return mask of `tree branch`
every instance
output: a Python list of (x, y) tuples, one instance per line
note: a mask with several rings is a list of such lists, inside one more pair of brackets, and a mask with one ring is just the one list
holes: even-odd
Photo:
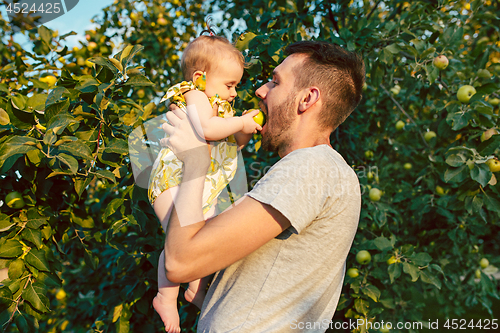
[(377, 1), (377, 2), (369, 13), (366, 18), (367, 20), (368, 21), (370, 17), (374, 12), (380, 3), (382, 1), (381, 0)]
[(395, 104), (402, 113), (412, 122), (413, 122), (417, 129), (425, 145), (429, 148), (430, 148), (422, 133), (418, 128), (417, 124), (416, 123), (413, 119), (402, 107), (394, 98), (385, 87), (381, 84), (379, 85)]

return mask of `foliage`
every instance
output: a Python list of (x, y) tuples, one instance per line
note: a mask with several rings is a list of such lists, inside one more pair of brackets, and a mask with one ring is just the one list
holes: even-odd
[[(341, 1), (334, 4), (321, 1), (214, 1), (208, 5), (192, 2), (118, 1), (104, 10), (96, 29), (88, 32), (87, 41), (72, 51), (64, 47), (64, 38), (43, 27), (37, 29), (19, 24), (34, 46), (29, 52), (14, 41), (9, 25), (1, 19), (0, 116), (0, 199), (14, 190), (22, 193), (26, 206), (16, 209), (1, 205), (0, 268), (9, 267), (9, 279), (3, 281), (0, 323), (11, 321), (7, 329), (24, 332), (39, 331), (149, 331), (162, 327), (150, 304), (156, 290), (156, 267), (163, 236), (143, 190), (134, 184), (127, 145), (129, 132), (165, 111), (165, 107), (152, 104), (170, 84), (179, 80), (179, 55), (211, 9), (223, 8), (225, 32), (245, 54), (250, 65), (241, 81), (237, 110), (256, 107), (255, 89), (268, 80), (273, 68), (284, 58), (283, 47), (292, 42), (313, 37), (333, 42), (364, 56), (368, 81), (361, 105), (332, 136), (331, 143), (357, 171), (364, 194), (359, 229), (346, 265), (360, 269), (357, 278), (346, 277), (344, 291), (337, 310), (348, 318), (381, 322), (424, 321), (423, 310), (430, 300), (439, 304), (440, 312), (448, 317), (462, 317), (471, 307), (484, 307), (493, 317), (492, 300), (498, 298), (498, 282), (494, 277), (499, 261), (500, 188), (486, 162), (500, 156), (500, 134), (482, 142), (479, 136), (489, 128), (498, 128), (498, 108), (492, 100), (500, 93), (500, 40), (499, 21), (500, 3), (489, 1)], [(277, 155), (259, 150), (260, 139), (257, 135), (244, 152), (250, 186), (278, 159)], [(182, 327), (194, 332), (197, 310), (180, 299)], [(467, 105), (459, 102), (455, 94), (460, 86), (471, 84), (478, 90)], [(448, 67), (440, 72), (431, 62), (442, 53), (450, 59)], [(373, 259), (366, 265), (357, 264), (355, 254), (368, 249)], [(379, 201), (369, 200), (368, 189), (377, 187), (384, 193)], [(237, 18), (246, 22), (244, 31), (228, 31)], [(57, 76), (57, 85), (51, 88), (45, 81), (48, 74)], [(491, 265), (480, 270), (480, 258), (487, 258)], [(118, 36), (124, 41), (118, 50), (112, 42)], [(438, 135), (427, 142), (425, 132), (433, 131)], [(397, 120), (405, 121), (404, 129), (396, 129)]]

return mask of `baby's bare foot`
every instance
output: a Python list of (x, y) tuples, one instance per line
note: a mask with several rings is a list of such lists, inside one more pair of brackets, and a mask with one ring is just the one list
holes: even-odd
[(159, 292), (153, 300), (153, 306), (156, 311), (160, 316), (163, 322), (165, 327), (165, 331), (169, 333), (181, 333), (180, 325), (180, 321), (176, 302), (177, 301), (173, 302), (161, 294)]
[(200, 280), (195, 280), (197, 281), (190, 282), (189, 285), (188, 289), (186, 290), (184, 295), (186, 300), (191, 303), (195, 305), (200, 309), (201, 309), (205, 296), (205, 288), (202, 288), (202, 285), (200, 285)]

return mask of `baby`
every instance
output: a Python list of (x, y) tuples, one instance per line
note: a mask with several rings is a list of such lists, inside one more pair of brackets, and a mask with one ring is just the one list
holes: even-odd
[[(237, 96), (236, 85), (240, 82), (244, 68), (244, 56), (226, 39), (216, 35), (209, 29), (210, 36), (202, 35), (191, 42), (184, 51), (181, 61), (182, 70), (185, 81), (171, 87), (161, 102), (168, 99), (184, 111), (195, 110), (194, 117), (192, 111), (189, 112), (190, 118), (199, 135), (207, 140), (212, 162), (206, 176), (203, 197), (203, 211), (205, 219), (214, 216), (218, 196), (235, 174), (237, 165), (237, 150), (246, 145), (254, 133), (263, 128), (252, 119), (259, 110), (249, 112), (240, 117), (236, 117), (230, 103)], [(179, 185), (182, 179), (182, 163), (169, 148), (162, 148), (153, 166), (149, 182), (148, 197), (165, 231), (167, 226)], [(177, 301), (179, 285), (171, 282), (166, 278), (165, 271), (164, 251), (159, 258), (158, 281), (158, 293), (153, 302), (154, 307), (161, 317), (167, 331), (171, 333), (181, 333), (177, 308)], [(201, 308), (205, 294), (205, 289), (208, 282), (207, 278), (190, 282), (185, 294), (186, 299)]]

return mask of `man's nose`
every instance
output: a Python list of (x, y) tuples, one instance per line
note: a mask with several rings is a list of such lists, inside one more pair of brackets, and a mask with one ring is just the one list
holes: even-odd
[(261, 99), (265, 99), (266, 96), (268, 91), (267, 83), (266, 83), (256, 90), (256, 96), (260, 98)]

